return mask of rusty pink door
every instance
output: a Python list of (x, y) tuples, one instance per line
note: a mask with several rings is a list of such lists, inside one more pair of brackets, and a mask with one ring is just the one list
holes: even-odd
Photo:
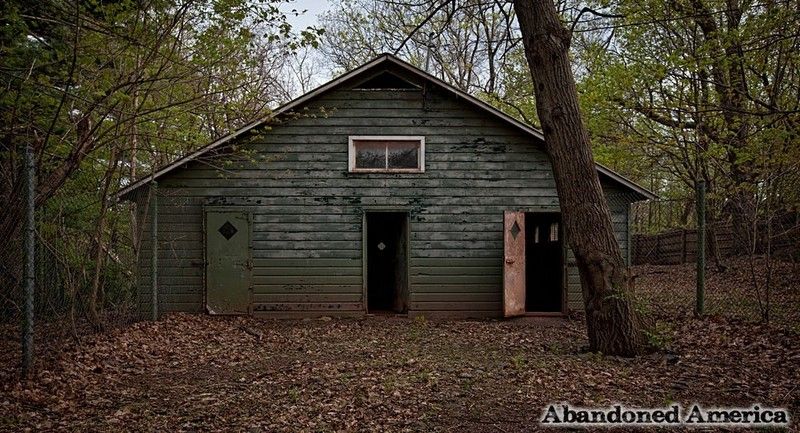
[(525, 315), (525, 290), (526, 286), (525, 277), (525, 212), (505, 211), (504, 216), (504, 268), (503, 272), (504, 300), (504, 317), (511, 317)]

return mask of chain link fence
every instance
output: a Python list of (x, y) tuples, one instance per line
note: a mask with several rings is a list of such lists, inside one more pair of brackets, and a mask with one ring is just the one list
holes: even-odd
[[(81, 333), (86, 325), (112, 326), (131, 321), (134, 309), (135, 251), (126, 227), (127, 221), (119, 214), (127, 211), (129, 204), (123, 202), (108, 215), (105, 230), (99, 232), (97, 218), (86, 218), (84, 197), (72, 196), (55, 199), (35, 212), (34, 263), (35, 290), (34, 295), (34, 313), (40, 323), (69, 319), (73, 332)], [(22, 319), (24, 308), (24, 284), (25, 259), (24, 230), (19, 228), (0, 250), (0, 277), (4, 288), (0, 302), (4, 321), (17, 322)], [(95, 323), (95, 313), (100, 321)]]
[[(657, 319), (669, 321), (695, 315), (700, 295), (704, 314), (751, 322), (770, 322), (778, 326), (800, 331), (800, 265), (797, 258), (800, 253), (800, 212), (778, 212), (774, 215), (766, 215), (748, 225), (749, 236), (738, 233), (730, 217), (706, 208), (706, 238), (699, 237), (697, 211), (699, 202), (694, 196), (681, 199), (655, 200), (635, 203), (631, 206), (630, 221), (630, 262), (635, 281), (636, 294), (643, 308)], [(704, 272), (698, 277), (698, 259), (702, 258), (701, 251), (705, 255)], [(741, 239), (751, 239), (743, 243)]]
[[(146, 188), (140, 194), (145, 194), (144, 200), (115, 201), (113, 195), (115, 187), (105, 188), (94, 179), (78, 177), (67, 181), (55, 196), (33, 207), (33, 227), (32, 246), (26, 242), (29, 207), (27, 202), (9, 203), (7, 211), (14, 214), (10, 227), (4, 227), (8, 236), (0, 245), (0, 309), (2, 316), (0, 324), (8, 338), (30, 345), (34, 342), (34, 361), (58, 350), (60, 345), (79, 341), (88, 334), (130, 324), (142, 318), (136, 294), (137, 260), (141, 243), (141, 209), (137, 210), (136, 201), (148, 207), (149, 193)], [(23, 331), (30, 321), (25, 305), (32, 298), (33, 338), (23, 338)], [(29, 297), (26, 291), (28, 262), (32, 264), (33, 296)]]

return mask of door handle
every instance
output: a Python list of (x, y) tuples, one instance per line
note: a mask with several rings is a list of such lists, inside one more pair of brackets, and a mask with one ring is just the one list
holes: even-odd
[(242, 266), (242, 267), (247, 269), (252, 270), (254, 265), (253, 266), (253, 261), (250, 259), (249, 259), (245, 261), (237, 261), (233, 263), (236, 265)]
[(505, 263), (510, 264), (516, 263), (515, 262), (515, 260), (511, 258), (507, 258), (506, 260), (505, 258)]

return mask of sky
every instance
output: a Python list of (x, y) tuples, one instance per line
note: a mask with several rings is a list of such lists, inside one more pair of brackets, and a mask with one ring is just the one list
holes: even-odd
[[(319, 25), (319, 16), (332, 8), (331, 0), (284, 0), (288, 2), (282, 5), (281, 9), (287, 16), (287, 20), (292, 26), (294, 31), (298, 33), (307, 27)], [(328, 81), (333, 78), (331, 70), (327, 67), (316, 68), (312, 81), (312, 88), (320, 85)], [(320, 52), (316, 50), (312, 50), (309, 54), (319, 64), (324, 64), (321, 58)], [(298, 16), (294, 16), (291, 12), (293, 9), (301, 12), (306, 9), (306, 12)], [(301, 96), (298, 94), (291, 95), (294, 97)]]
[[(288, 3), (283, 6), (283, 10), (287, 13), (288, 20), (295, 30), (303, 29), (309, 26), (313, 26), (318, 24), (318, 16), (328, 10), (331, 5), (327, 0), (295, 0), (294, 2)], [(308, 11), (306, 13), (297, 17), (288, 14), (293, 8), (299, 11), (306, 10)]]

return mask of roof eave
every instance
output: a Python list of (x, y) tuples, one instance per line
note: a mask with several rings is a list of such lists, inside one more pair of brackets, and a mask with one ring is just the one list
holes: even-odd
[(636, 193), (642, 200), (650, 200), (659, 199), (658, 195), (647, 189), (637, 184), (633, 181), (620, 174), (601, 164), (595, 162), (595, 165), (599, 173), (603, 174), (624, 186)]
[(209, 144), (177, 160), (158, 169), (150, 175), (139, 179), (118, 191), (114, 195), (115, 202), (126, 198), (129, 194), (140, 187), (157, 179), (176, 168), (195, 159), (205, 153), (222, 146), (227, 143), (278, 116), (302, 104), (324, 92), (357, 75), (365, 70), (369, 69), (386, 60), (389, 55), (383, 54), (375, 59), (297, 98), (279, 107), (266, 116), (252, 122), (237, 130), (223, 136)]
[[(268, 115), (224, 136), (201, 148), (157, 170), (147, 177), (142, 178), (119, 190), (114, 196), (115, 201), (127, 199), (129, 194), (141, 187), (161, 177), (174, 169), (191, 161), (208, 152), (218, 148), (260, 126), (272, 119), (299, 106), (356, 76), (384, 62), (389, 62), (412, 74), (416, 75), (437, 85), (448, 92), (497, 117), (526, 133), (539, 140), (544, 141), (544, 134), (535, 128), (520, 121), (506, 114), (485, 102), (471, 95), (448, 84), (432, 75), (405, 62), (388, 53), (384, 53), (367, 63), (334, 79), (307, 93), (279, 107)], [(643, 199), (656, 199), (657, 195), (603, 165), (596, 163), (597, 170), (601, 173), (638, 194)]]

